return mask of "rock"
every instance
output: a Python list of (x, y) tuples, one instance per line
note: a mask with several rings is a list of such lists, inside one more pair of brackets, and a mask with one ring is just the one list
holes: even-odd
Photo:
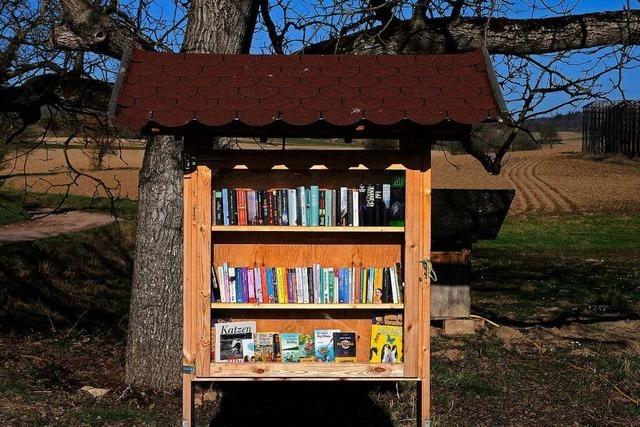
[(218, 393), (215, 391), (211, 390), (204, 392), (202, 399), (205, 402), (212, 402), (216, 401), (218, 397)]
[(98, 388), (90, 386), (85, 386), (80, 389), (82, 392), (95, 398), (100, 398), (107, 394), (110, 390), (111, 389)]
[(461, 350), (455, 349), (446, 349), (444, 350), (440, 350), (433, 353), (432, 352), (432, 356), (435, 357), (445, 359), (453, 362), (460, 361), (464, 359), (464, 354)]
[(475, 324), (473, 319), (448, 319), (443, 322), (444, 324), (444, 335), (471, 335), (475, 333)]

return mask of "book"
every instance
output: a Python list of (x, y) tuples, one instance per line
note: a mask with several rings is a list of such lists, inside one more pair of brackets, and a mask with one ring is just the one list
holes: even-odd
[[(235, 268), (233, 267), (228, 267), (228, 279), (230, 294), (230, 298), (229, 302), (239, 302), (237, 296), (237, 287), (235, 273)], [(225, 265), (226, 267), (226, 262)]]
[(335, 363), (356, 363), (356, 336), (355, 332), (336, 332), (333, 334), (334, 350)]
[(299, 340), (300, 362), (313, 362), (315, 357), (314, 336), (300, 333), (299, 336)]
[(274, 341), (274, 336), (277, 334), (273, 332), (259, 332), (254, 334), (254, 353), (256, 362), (275, 362)]
[(337, 225), (344, 226), (348, 226), (348, 192), (346, 187), (339, 187), (339, 215), (336, 215), (339, 217)]
[(255, 296), (256, 302), (260, 303), (264, 303), (262, 281), (260, 268), (254, 266), (253, 270), (254, 282), (255, 292)]
[(371, 331), (370, 358), (370, 363), (402, 363), (403, 359), (403, 330), (402, 326), (393, 326), (373, 324)]
[(247, 296), (247, 302), (252, 303), (256, 303), (257, 299), (255, 281), (255, 277), (253, 268), (247, 268), (242, 271), (246, 272), (247, 284), (248, 295)]
[(224, 188), (226, 189), (222, 189), (222, 195), (223, 217), (223, 225), (230, 225), (230, 217), (229, 204), (230, 198), (228, 193), (228, 189)]
[(374, 268), (373, 299), (373, 303), (375, 304), (383, 302), (382, 298), (383, 294), (383, 288), (382, 290), (383, 282), (382, 272), (380, 268)]
[(258, 225), (257, 216), (258, 218), (258, 212), (256, 198), (256, 191), (252, 190), (246, 190), (247, 206), (247, 219), (248, 225)]
[(390, 187), (390, 198), (389, 221), (389, 226), (404, 226), (405, 204), (405, 175), (398, 175), (393, 178)]
[(309, 226), (319, 226), (319, 186), (310, 186), (310, 219)]
[(318, 362), (334, 362), (335, 358), (333, 338), (333, 334), (341, 331), (336, 329), (318, 329), (314, 331), (314, 350), (315, 360)]
[(374, 203), (375, 217), (374, 221), (375, 221), (374, 225), (378, 226), (383, 225), (384, 212), (384, 205), (382, 199), (382, 184), (375, 184), (374, 189)]
[(288, 197), (288, 224), (291, 226), (299, 225), (298, 222), (298, 209), (297, 204), (296, 189), (287, 189)]
[(360, 223), (359, 214), (360, 210), (359, 209), (359, 195), (358, 191), (354, 191), (351, 193), (352, 199), (352, 225), (357, 227), (361, 225)]
[(358, 195), (358, 206), (359, 210), (358, 214), (359, 220), (359, 224), (362, 226), (368, 226), (370, 225), (367, 221), (365, 213), (366, 211), (366, 184), (360, 184), (357, 191)]
[(382, 184), (382, 200), (383, 218), (382, 225), (386, 226), (389, 225), (389, 216), (391, 205), (391, 188), (390, 184)]
[(224, 213), (223, 209), (222, 190), (214, 190), (214, 203), (215, 204), (214, 211), (215, 225), (224, 225)]
[(214, 302), (221, 301), (221, 294), (220, 285), (221, 281), (216, 268), (212, 264), (211, 271), (211, 290), (212, 288), (211, 297), (211, 301)]
[(298, 220), (297, 224), (303, 226), (307, 226), (307, 206), (305, 196), (305, 186), (301, 186), (297, 188), (297, 198), (296, 196), (298, 211)]
[(230, 225), (238, 225), (238, 221), (237, 200), (237, 192), (233, 190), (230, 190), (229, 193), (229, 200), (230, 198), (229, 207)]
[(375, 186), (371, 184), (366, 186), (365, 201), (365, 206), (366, 204), (364, 215), (365, 213), (365, 224), (369, 226), (375, 225)]
[(254, 353), (255, 345), (252, 337), (247, 339), (242, 339), (243, 361), (246, 363), (255, 362), (255, 357)]
[(244, 322), (215, 323), (215, 362), (241, 362), (243, 359), (243, 340), (247, 339), (252, 340), (256, 329), (256, 321), (248, 321)]
[(299, 333), (279, 333), (280, 339), (282, 363), (293, 363), (300, 362)]

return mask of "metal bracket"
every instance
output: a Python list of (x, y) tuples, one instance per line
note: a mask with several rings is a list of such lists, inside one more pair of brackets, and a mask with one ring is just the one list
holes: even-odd
[(182, 373), (187, 374), (193, 374), (196, 372), (196, 368), (194, 366), (184, 365), (182, 367)]
[(432, 282), (437, 282), (438, 279), (431, 260), (429, 258), (425, 258), (425, 259), (418, 261), (418, 262), (422, 264), (424, 271), (424, 276), (425, 278), (429, 278)]
[(196, 170), (197, 163), (197, 159), (196, 157), (191, 155), (185, 150), (182, 154), (183, 172), (188, 173), (192, 172)]

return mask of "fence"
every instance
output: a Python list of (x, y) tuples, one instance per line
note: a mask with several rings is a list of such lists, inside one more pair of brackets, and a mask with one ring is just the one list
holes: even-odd
[(640, 157), (640, 101), (622, 101), (618, 102), (596, 102), (584, 107), (583, 126), (583, 140), (582, 149), (585, 153), (605, 155), (619, 155), (630, 158)]

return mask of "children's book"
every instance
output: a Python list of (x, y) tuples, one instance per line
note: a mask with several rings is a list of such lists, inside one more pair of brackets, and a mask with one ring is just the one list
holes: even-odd
[(299, 334), (299, 340), (300, 362), (313, 362), (314, 360), (315, 349), (314, 346), (314, 338), (312, 335), (304, 334)]
[(254, 350), (255, 362), (275, 362), (274, 337), (275, 333), (271, 332), (260, 332), (254, 334), (254, 343), (255, 345)]
[(336, 332), (333, 334), (334, 348), (335, 362), (340, 363), (356, 363), (356, 336), (355, 332)]
[(335, 358), (333, 338), (333, 334), (341, 331), (336, 329), (319, 329), (314, 331), (314, 346), (315, 360), (318, 362), (333, 362)]
[(243, 362), (247, 363), (254, 362), (255, 362), (255, 346), (254, 341), (251, 337), (251, 339), (243, 339), (242, 341), (243, 355)]
[(243, 340), (248, 339), (252, 339), (256, 329), (256, 321), (248, 321), (244, 322), (215, 323), (215, 362), (243, 362)]
[(299, 333), (279, 333), (280, 338), (280, 342), (282, 358), (282, 363), (293, 363), (300, 362)]
[(403, 360), (403, 326), (390, 326), (373, 324), (371, 332), (370, 363), (401, 363)]

